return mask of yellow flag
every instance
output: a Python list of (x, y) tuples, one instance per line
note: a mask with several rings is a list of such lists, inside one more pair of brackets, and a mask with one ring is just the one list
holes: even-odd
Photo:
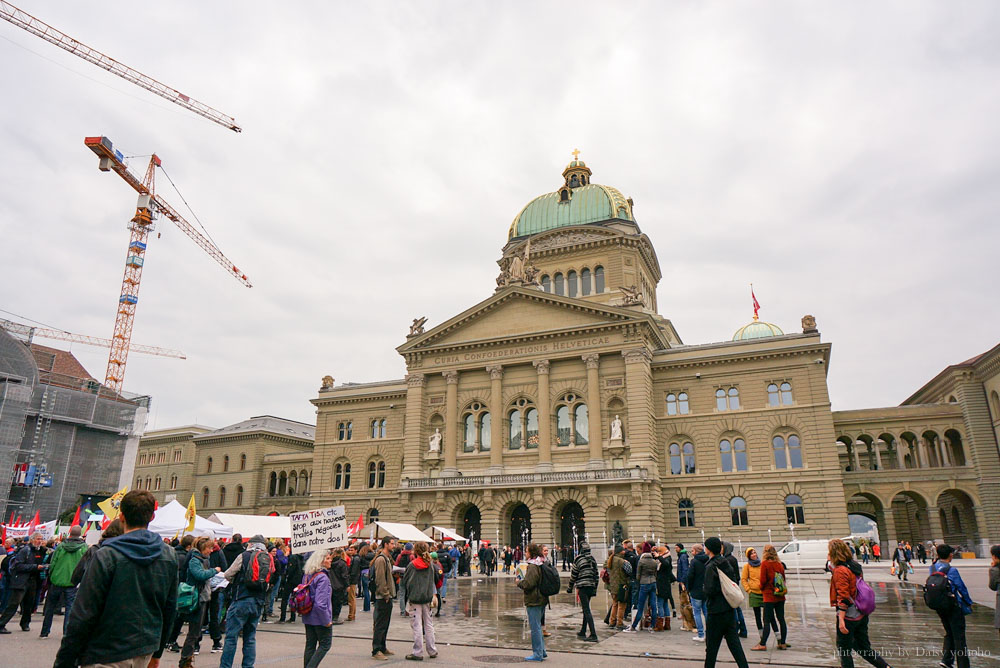
[(195, 526), (196, 512), (195, 497), (193, 493), (185, 513), (185, 518), (188, 522), (185, 531), (190, 532), (194, 530)]
[(127, 485), (110, 497), (97, 505), (109, 521), (113, 521), (119, 517), (120, 512), (119, 508), (121, 500), (128, 491)]

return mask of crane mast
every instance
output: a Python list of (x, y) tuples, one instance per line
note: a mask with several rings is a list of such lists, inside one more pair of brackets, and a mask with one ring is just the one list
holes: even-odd
[(104, 171), (113, 171), (123, 178), (139, 195), (136, 212), (129, 225), (130, 236), (106, 374), (105, 385), (118, 393), (122, 390), (125, 370), (128, 356), (149, 232), (153, 230), (154, 217), (160, 213), (176, 224), (181, 230), (220, 264), (235, 278), (248, 287), (253, 287), (248, 279), (218, 248), (214, 243), (199, 232), (174, 209), (155, 193), (155, 169), (161, 165), (160, 158), (153, 153), (142, 180), (133, 174), (125, 163), (123, 155), (113, 147), (112, 142), (106, 137), (86, 137), (83, 143), (99, 157), (99, 170)]
[(18, 27), (47, 41), (115, 75), (190, 111), (238, 133), (242, 131), (233, 118), (170, 87), (84, 44), (4, 0), (0, 0), (0, 17)]

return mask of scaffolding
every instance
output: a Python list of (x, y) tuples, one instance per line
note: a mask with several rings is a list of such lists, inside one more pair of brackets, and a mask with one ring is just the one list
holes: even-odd
[(0, 328), (0, 470), (9, 472), (8, 484), (0, 484), (0, 517), (6, 521), (11, 513), (28, 516), (39, 510), (44, 518), (54, 518), (81, 493), (101, 493), (117, 490), (121, 481), (131, 479), (138, 439), (144, 429), (150, 397), (111, 391), (92, 379), (75, 377), (40, 369), (26, 341)]

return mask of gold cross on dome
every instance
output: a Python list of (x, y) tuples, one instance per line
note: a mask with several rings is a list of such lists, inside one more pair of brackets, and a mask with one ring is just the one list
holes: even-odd
[(571, 152), (574, 156), (574, 160), (578, 160), (578, 159), (580, 152), (578, 149), (573, 149), (575, 150)]

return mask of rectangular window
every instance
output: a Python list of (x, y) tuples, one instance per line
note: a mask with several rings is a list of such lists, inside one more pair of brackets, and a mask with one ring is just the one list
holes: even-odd
[(173, 456), (173, 461), (176, 463), (181, 462), (182, 455), (182, 451), (180, 450), (175, 450)]

